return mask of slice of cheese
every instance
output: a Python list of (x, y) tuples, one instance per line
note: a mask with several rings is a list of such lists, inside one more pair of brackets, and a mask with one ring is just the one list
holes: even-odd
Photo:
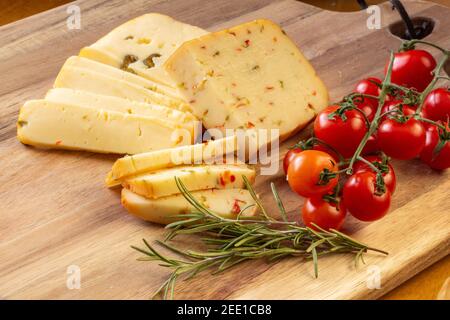
[(328, 105), (328, 96), (326, 88), (315, 72), (312, 66), (279, 26), (268, 20), (257, 20), (225, 30), (208, 34), (185, 43), (165, 62), (165, 69), (178, 85), (182, 94), (191, 105), (194, 114), (203, 121), (205, 128), (280, 129), (280, 139), (286, 138), (305, 126), (321, 110)]
[(79, 55), (91, 59), (120, 68), (134, 72), (139, 75), (158, 82), (170, 84), (170, 80), (165, 74), (164, 70), (160, 66), (181, 44), (188, 40), (204, 35), (208, 32), (197, 27), (177, 21), (167, 16), (155, 13), (151, 13), (140, 16), (119, 26), (90, 46), (82, 49)]
[(74, 67), (88, 69), (116, 79), (126, 81), (150, 90), (155, 91), (160, 93), (174, 98), (181, 99), (181, 96), (178, 89), (158, 83), (126, 71), (89, 59), (77, 56), (73, 56), (68, 58), (64, 64), (63, 68), (68, 67)]
[[(108, 52), (98, 49), (91, 47), (85, 47), (80, 51), (79, 56), (90, 60), (109, 65), (130, 73), (135, 74), (143, 78), (153, 81), (177, 91), (177, 85), (166, 72), (162, 65), (156, 66), (152, 68), (143, 67), (139, 68), (139, 62), (137, 66), (129, 67), (124, 67), (124, 62), (123, 58), (119, 64), (117, 58), (113, 56)], [(128, 55), (133, 57), (132, 55)]]
[(184, 144), (190, 144), (191, 141), (184, 142), (179, 139), (179, 130), (183, 131), (187, 130), (177, 127), (153, 117), (143, 116), (93, 108), (89, 108), (73, 105), (59, 103), (43, 100), (30, 100), (25, 103), (20, 111), (17, 127), (17, 134), (21, 143), (47, 148), (83, 150), (106, 153), (132, 154), (162, 149)]
[[(134, 193), (127, 189), (122, 189), (121, 198), (121, 203), (131, 214), (147, 221), (163, 224), (167, 224), (178, 220), (175, 216), (190, 213), (196, 210), (193, 206), (188, 203), (184, 197), (180, 194), (165, 197), (157, 199), (149, 199)], [(255, 201), (247, 190), (243, 189), (212, 189), (191, 192), (193, 196), (206, 207), (226, 219), (236, 219), (239, 213), (243, 210), (239, 219), (249, 219), (257, 217), (257, 207)]]
[(242, 176), (246, 176), (251, 183), (255, 178), (255, 171), (245, 165), (227, 165), (211, 165), (183, 166), (160, 170), (130, 178), (123, 181), (122, 185), (131, 191), (145, 197), (153, 199), (163, 197), (180, 193), (175, 181), (174, 177), (178, 177), (184, 184), (189, 191), (209, 189), (222, 189), (243, 188), (245, 184)]
[(68, 66), (62, 68), (54, 83), (54, 88), (67, 88), (91, 92), (99, 94), (119, 97), (137, 101), (164, 105), (168, 107), (177, 109), (183, 111), (190, 111), (189, 107), (184, 101), (164, 95), (154, 91), (145, 88), (130, 82), (114, 78), (108, 76), (86, 68)]
[(45, 97), (45, 100), (65, 104), (73, 104), (84, 107), (114, 111), (131, 114), (155, 117), (174, 125), (178, 125), (182, 127), (187, 128), (190, 132), (194, 132), (194, 127), (196, 124), (196, 119), (191, 113), (179, 111), (174, 109), (159, 105), (138, 102), (111, 96), (100, 95), (89, 92), (65, 88), (56, 88), (48, 91)]
[(227, 156), (234, 155), (238, 147), (236, 136), (230, 136), (222, 139), (214, 140), (199, 144), (190, 145), (138, 154), (130, 156), (126, 156), (117, 160), (114, 164), (111, 171), (106, 178), (106, 185), (112, 187), (120, 184), (123, 179), (128, 177), (137, 175), (146, 172), (150, 172), (161, 169), (173, 167), (179, 165), (197, 164), (206, 163), (206, 164), (219, 163)]

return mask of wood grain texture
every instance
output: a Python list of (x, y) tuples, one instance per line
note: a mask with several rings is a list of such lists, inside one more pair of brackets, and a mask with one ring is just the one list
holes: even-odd
[[(47, 298), (66, 299), (88, 298), (146, 299), (167, 276), (167, 272), (154, 264), (134, 261), (138, 256), (128, 245), (138, 245), (143, 237), (149, 240), (161, 238), (164, 232), (161, 227), (132, 218), (120, 207), (118, 190), (108, 190), (103, 185), (104, 176), (117, 157), (80, 152), (46, 151), (23, 146), (15, 138), (15, 124), (19, 106), (27, 99), (41, 97), (50, 86), (64, 60), (120, 23), (146, 12), (160, 12), (210, 30), (216, 30), (255, 18), (269, 18), (281, 24), (312, 62), (330, 90), (332, 101), (351, 90), (355, 80), (369, 75), (380, 76), (389, 50), (397, 48), (400, 42), (384, 28), (398, 17), (387, 6), (383, 5), (382, 30), (368, 30), (366, 26), (367, 15), (363, 12), (341, 13), (325, 11), (294, 1), (249, 0), (131, 1), (95, 1), (77, 1), (82, 10), (82, 30), (67, 30), (65, 21), (67, 16), (64, 6), (0, 28), (0, 71), (3, 75), (0, 93), (3, 102), (0, 111), (0, 191), (2, 203), (0, 210), (0, 298)], [(264, 262), (249, 262), (221, 276), (202, 276), (188, 283), (179, 282), (176, 298), (257, 299), (263, 298), (284, 299), (377, 298), (450, 252), (450, 222), (449, 173), (432, 172), (418, 161), (394, 162), (399, 181), (398, 190), (394, 197), (392, 210), (386, 218), (371, 224), (364, 224), (351, 219), (346, 224), (345, 231), (370, 245), (388, 250), (390, 254), (387, 258), (376, 255), (367, 256), (367, 265), (355, 269), (349, 256), (328, 257), (319, 262), (320, 279), (313, 279), (311, 264), (292, 259), (269, 265)], [(409, 0), (406, 4), (410, 14), (433, 17), (436, 21), (435, 31), (428, 39), (449, 48), (449, 10), (434, 4)], [(257, 188), (270, 209), (276, 207), (269, 197), (268, 181), (275, 182), (291, 216), (296, 217), (303, 201), (290, 191), (281, 173), (275, 176), (262, 176), (257, 179)], [(81, 268), (81, 290), (70, 290), (66, 288), (67, 268), (72, 264)], [(381, 271), (381, 289), (368, 289), (366, 283), (370, 270), (374, 267)], [(299, 138), (308, 134), (306, 130), (282, 145), (282, 151)], [(193, 238), (181, 238), (175, 242), (182, 246)]]

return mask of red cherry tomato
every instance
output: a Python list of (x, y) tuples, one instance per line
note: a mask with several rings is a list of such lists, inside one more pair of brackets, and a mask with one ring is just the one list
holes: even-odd
[(297, 154), (303, 151), (301, 148), (293, 148), (288, 151), (284, 157), (283, 162), (283, 169), (285, 174), (287, 174), (289, 164), (290, 164), (293, 159), (296, 155)]
[[(309, 197), (324, 194), (330, 192), (336, 185), (338, 181), (337, 170), (338, 172), (338, 167), (333, 157), (326, 153), (321, 151), (311, 150), (305, 150), (295, 156), (289, 165), (287, 177), (288, 182), (292, 190), (298, 194), (305, 197)], [(320, 175), (324, 170), (337, 175), (333, 178), (331, 178), (326, 182), (320, 182)]]
[[(393, 167), (388, 162), (387, 167), (387, 172), (383, 173), (383, 178), (387, 189), (393, 194), (394, 194), (396, 187), (396, 176)], [(363, 161), (357, 161), (353, 167), (353, 172), (356, 173), (367, 171), (376, 173)], [(383, 162), (381, 158), (377, 156), (366, 156), (365, 159), (370, 162), (376, 164), (376, 166), (381, 165)]]
[(410, 118), (404, 123), (399, 122), (395, 119), (384, 119), (379, 126), (377, 134), (378, 138), (378, 142), (381, 149), (384, 152), (390, 157), (404, 160), (411, 159), (419, 155), (425, 145), (425, 129), (421, 122), (413, 118)]
[(331, 119), (328, 117), (340, 107), (334, 105), (328, 107), (317, 115), (314, 124), (314, 132), (316, 137), (322, 140), (330, 145), (346, 158), (351, 157), (356, 150), (358, 146), (368, 129), (363, 115), (359, 111), (353, 110), (348, 110), (343, 113), (347, 119), (345, 121), (337, 115)]
[[(411, 50), (407, 51), (401, 52), (394, 54), (394, 58), (392, 70), (391, 81), (393, 83), (410, 88), (415, 88), (417, 91), (422, 92), (432, 80), (433, 76), (432, 72), (436, 66), (436, 61), (429, 52), (422, 50)], [(389, 64), (389, 61), (385, 67), (385, 75)]]
[[(438, 128), (434, 125), (430, 125), (427, 129), (426, 134), (426, 139), (425, 146), (422, 151), (420, 155), (421, 160), (432, 168), (438, 170), (444, 170), (450, 167), (450, 141), (446, 141), (442, 149), (436, 155), (434, 152), (440, 140)], [(447, 128), (450, 126), (446, 123)]]
[(446, 122), (450, 116), (450, 93), (449, 89), (442, 88), (438, 88), (430, 92), (425, 99), (422, 111), (423, 111), (423, 117), (436, 121), (440, 120)]
[(324, 200), (320, 197), (313, 197), (311, 198), (307, 198), (302, 208), (302, 219), (305, 225), (313, 229), (317, 229), (311, 224), (313, 223), (323, 229), (327, 230), (332, 229), (339, 230), (342, 226), (344, 222), (346, 214), (346, 209), (341, 200), (339, 206), (328, 202)]
[[(381, 90), (379, 86), (382, 83), (380, 79), (373, 77), (369, 77), (371, 78), (364, 79), (358, 82), (355, 88), (355, 92), (365, 94), (376, 96), (379, 96)], [(378, 100), (373, 98), (368, 98), (364, 97), (363, 99), (363, 103), (367, 103), (371, 105), (372, 107), (376, 108), (378, 105)]]
[(355, 103), (355, 106), (362, 111), (370, 122), (373, 120), (376, 112), (376, 107), (367, 102), (362, 102), (364, 103)]
[(376, 186), (376, 176), (373, 172), (365, 171), (352, 175), (346, 182), (343, 189), (343, 196), (344, 204), (348, 212), (356, 218), (362, 221), (374, 221), (380, 219), (388, 212), (391, 201), (391, 194), (389, 190), (381, 195), (375, 194)]
[(378, 144), (378, 140), (376, 136), (377, 135), (373, 135), (369, 137), (362, 151), (362, 155), (366, 155), (375, 153), (376, 152), (380, 151), (379, 145)]

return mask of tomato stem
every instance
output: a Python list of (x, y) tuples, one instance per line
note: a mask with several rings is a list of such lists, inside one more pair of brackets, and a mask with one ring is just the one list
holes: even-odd
[(433, 71), (434, 77), (432, 81), (430, 83), (421, 94), (420, 97), (420, 102), (419, 106), (416, 110), (416, 115), (419, 115), (422, 110), (424, 103), (425, 98), (427, 97), (430, 92), (431, 92), (439, 78), (439, 75), (441, 71), (449, 57), (450, 53), (450, 51), (444, 51), (444, 55), (437, 65)]
[(302, 150), (306, 150), (311, 148), (315, 145), (321, 145), (325, 147), (334, 153), (339, 157), (339, 162), (341, 162), (345, 160), (343, 156), (333, 147), (319, 138), (313, 136), (308, 139), (309, 140), (303, 141), (301, 141), (295, 144), (293, 148), (301, 148)]
[(377, 173), (381, 173), (381, 170), (377, 167), (371, 162), (364, 158), (360, 156), (357, 157), (358, 160), (363, 162), (368, 165), (371, 169)]
[(437, 122), (426, 118), (420, 117), (416, 117), (416, 119), (421, 121), (424, 122), (429, 123), (437, 127), (442, 130), (442, 131), (447, 132), (447, 127)]
[(450, 77), (444, 76), (437, 76), (438, 80), (440, 79), (450, 81)]
[(372, 95), (368, 94), (366, 94), (355, 92), (356, 93), (352, 93), (346, 96), (345, 96), (343, 100), (350, 99), (348, 100), (353, 100), (353, 98), (358, 97), (365, 98), (363, 97), (379, 100), (379, 96)]
[(414, 40), (410, 40), (403, 42), (401, 49), (406, 51), (414, 48), (415, 44), (422, 44), (430, 46), (435, 48), (439, 50), (444, 54), (448, 54), (450, 51), (439, 46), (433, 43), (417, 39), (412, 39)]
[(383, 79), (381, 92), (380, 93), (378, 106), (374, 118), (371, 123), (368, 131), (360, 143), (350, 162), (346, 172), (350, 176), (353, 172), (353, 166), (356, 161), (360, 155), (366, 144), (368, 140), (374, 133), (377, 130), (380, 117), (381, 111), (385, 102), (390, 82), (391, 78), (394, 56), (393, 52), (391, 50), (390, 56), (389, 63), (385, 78)]

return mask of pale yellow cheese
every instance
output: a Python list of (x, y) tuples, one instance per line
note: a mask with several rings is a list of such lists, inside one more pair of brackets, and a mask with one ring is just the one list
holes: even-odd
[(257, 20), (225, 30), (208, 34), (184, 43), (165, 63), (165, 69), (178, 85), (182, 94), (191, 105), (194, 114), (203, 121), (205, 128), (260, 129), (280, 129), (281, 140), (286, 138), (305, 126), (320, 110), (327, 106), (328, 100), (327, 90), (311, 65), (279, 26), (268, 20)]
[(65, 88), (56, 88), (48, 91), (45, 97), (46, 100), (58, 103), (69, 104), (74, 104), (79, 106), (120, 112), (125, 113), (155, 117), (175, 126), (180, 126), (187, 129), (192, 133), (194, 132), (194, 127), (196, 124), (196, 119), (191, 113), (185, 112), (159, 105), (133, 101), (131, 100), (111, 96), (99, 95), (94, 93)]
[[(139, 75), (161, 83), (171, 84), (170, 80), (160, 66), (183, 42), (198, 37), (207, 33), (207, 31), (197, 27), (177, 21), (165, 15), (154, 13), (149, 13), (136, 18), (125, 23), (119, 26), (90, 46), (82, 49), (79, 55), (91, 59), (120, 68), (131, 70)], [(136, 57), (137, 61), (131, 63), (127, 66), (123, 65), (124, 59), (128, 54)], [(150, 55), (157, 55), (147, 61), (151, 62), (146, 64), (144, 62)]]
[[(167, 224), (178, 219), (174, 216), (190, 213), (195, 211), (194, 207), (187, 202), (183, 195), (178, 194), (157, 199), (149, 199), (134, 193), (127, 189), (122, 189), (121, 198), (122, 205), (127, 209), (129, 213), (144, 220), (162, 224)], [(255, 201), (247, 190), (243, 189), (211, 189), (192, 192), (192, 195), (203, 205), (222, 217), (228, 219), (236, 219), (242, 209), (239, 219), (253, 219), (257, 217), (258, 210)]]
[(134, 74), (130, 72), (124, 71), (106, 64), (97, 62), (97, 61), (77, 56), (73, 56), (68, 58), (64, 64), (63, 68), (68, 67), (75, 67), (87, 69), (97, 72), (110, 77), (129, 82), (142, 87), (174, 98), (181, 99), (181, 96), (178, 89), (150, 80)]
[(111, 187), (120, 184), (124, 178), (140, 174), (146, 172), (150, 172), (161, 169), (173, 167), (179, 165), (196, 164), (207, 163), (205, 164), (219, 163), (223, 162), (225, 156), (233, 156), (237, 150), (238, 146), (236, 136), (232, 136), (206, 142), (205, 143), (179, 147), (126, 156), (117, 160), (114, 164), (111, 171), (107, 176), (106, 180), (106, 184)]
[(130, 82), (118, 79), (84, 68), (69, 66), (62, 68), (54, 83), (54, 88), (67, 88), (96, 93), (98, 94), (114, 96), (142, 102), (158, 104), (184, 111), (190, 111), (189, 107), (184, 101), (164, 95), (154, 91), (145, 88)]
[(21, 143), (47, 148), (83, 150), (106, 153), (132, 154), (173, 147), (179, 145), (193, 143), (189, 141), (180, 141), (179, 130), (187, 130), (172, 125), (153, 117), (133, 115), (119, 112), (59, 103), (43, 100), (29, 100), (21, 108), (17, 125), (17, 134)]
[(221, 189), (244, 188), (243, 176), (246, 176), (250, 182), (253, 182), (255, 177), (255, 171), (245, 165), (228, 165), (210, 165), (182, 166), (166, 169), (159, 170), (149, 173), (126, 179), (122, 182), (123, 187), (128, 189), (133, 192), (148, 198), (158, 198), (180, 193), (174, 178), (177, 177), (181, 180), (189, 191), (192, 191), (217, 188)]

